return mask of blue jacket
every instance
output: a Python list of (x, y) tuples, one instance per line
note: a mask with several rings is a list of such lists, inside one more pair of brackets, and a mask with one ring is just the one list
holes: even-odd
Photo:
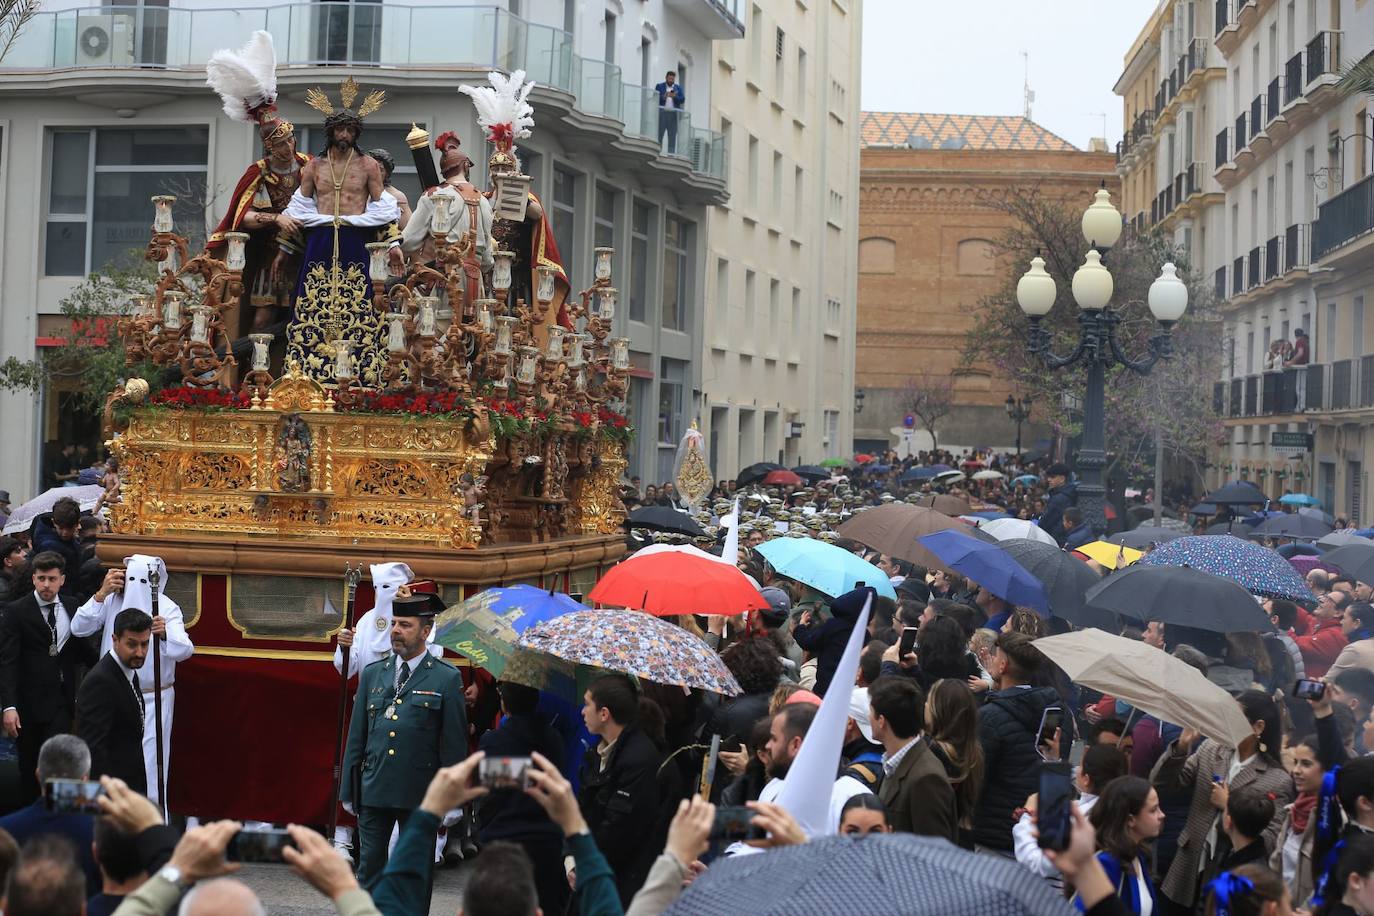
[(1095, 540), (1095, 536), (1090, 524), (1084, 521), (1065, 535), (1063, 546), (1066, 550), (1072, 550), (1083, 546)]
[(91, 896), (100, 892), (103, 885), (99, 871), (92, 854), (94, 816), (89, 814), (68, 814), (51, 812), (46, 809), (44, 801), (41, 797), (32, 804), (0, 818), (0, 828), (9, 833), (21, 848), (31, 838), (47, 835), (59, 836), (71, 842), (78, 862), (81, 866), (87, 882), (86, 896)]
[(79, 544), (75, 539), (65, 540), (60, 537), (52, 523), (52, 516), (50, 512), (36, 517), (31, 527), (32, 556), (44, 551), (53, 551), (62, 556), (66, 564), (65, 573), (71, 580), (75, 584), (81, 564), (81, 552)]
[(1071, 483), (1066, 483), (1061, 486), (1051, 490), (1045, 509), (1039, 521), (1039, 525), (1062, 545), (1065, 539), (1066, 533), (1063, 526), (1063, 511), (1076, 503), (1076, 487)]
[[(1097, 853), (1097, 857), (1107, 877), (1117, 889), (1116, 895), (1129, 913), (1138, 915), (1142, 910), (1142, 901), (1140, 895), (1140, 889), (1129, 862), (1125, 868), (1111, 853), (1103, 851)], [(1141, 858), (1140, 862), (1145, 885), (1152, 904), (1152, 911), (1157, 910), (1155, 889), (1149, 875), (1149, 864)], [(1079, 912), (1084, 912), (1085, 908), (1080, 898), (1076, 896), (1072, 900)]]
[(675, 83), (670, 86), (665, 81), (658, 84), (654, 87), (658, 95), (659, 99), (658, 103), (660, 108), (665, 107), (666, 97), (671, 92), (674, 102), (674, 108), (681, 110), (685, 102), (685, 94), (681, 83)]

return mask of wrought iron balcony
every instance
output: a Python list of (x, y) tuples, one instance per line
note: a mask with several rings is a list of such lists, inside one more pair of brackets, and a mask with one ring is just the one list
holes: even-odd
[(1312, 258), (1318, 260), (1337, 248), (1374, 229), (1374, 175), (1366, 177), (1324, 203), (1320, 205), (1317, 219), (1312, 227)]
[(1326, 74), (1336, 74), (1339, 64), (1340, 32), (1324, 31), (1318, 33), (1306, 46), (1306, 84), (1310, 84)]
[(1288, 60), (1285, 65), (1283, 93), (1284, 105), (1290, 104), (1301, 96), (1304, 88), (1303, 69), (1304, 52), (1300, 51)]
[(1309, 264), (1308, 245), (1310, 238), (1309, 224), (1295, 224), (1288, 227), (1285, 232), (1283, 252), (1284, 273), (1300, 268), (1304, 268)]

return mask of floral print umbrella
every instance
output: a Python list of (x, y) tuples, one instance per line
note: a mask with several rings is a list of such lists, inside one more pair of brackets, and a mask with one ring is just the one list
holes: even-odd
[(1140, 560), (1138, 565), (1153, 566), (1189, 567), (1233, 580), (1253, 594), (1265, 597), (1287, 599), (1309, 607), (1313, 605), (1313, 596), (1302, 578), (1288, 561), (1273, 550), (1250, 541), (1228, 535), (1182, 537), (1159, 546)]
[(675, 625), (643, 612), (614, 610), (591, 610), (565, 614), (532, 627), (520, 636), (517, 646), (542, 652), (568, 662), (602, 668), (631, 675), (657, 683), (704, 689), (729, 696), (741, 694), (741, 688), (715, 652), (696, 636)]

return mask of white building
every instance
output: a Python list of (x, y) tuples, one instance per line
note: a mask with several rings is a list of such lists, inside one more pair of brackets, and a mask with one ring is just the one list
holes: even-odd
[(726, 140), (731, 198), (709, 214), (700, 418), (716, 477), (734, 477), (740, 468), (762, 460), (794, 466), (849, 454), (853, 432), (855, 326), (857, 285), (861, 0), (755, 0), (748, 2), (745, 41), (716, 43), (712, 85), (713, 125)]
[[(616, 247), (614, 283), (622, 290), (616, 332), (632, 339), (633, 382), (628, 407), (640, 434), (632, 451), (631, 473), (659, 480), (672, 455), (655, 443), (678, 440), (690, 419), (703, 331), (704, 245), (708, 208), (727, 199), (724, 146), (709, 126), (712, 47), (744, 35), (732, 5), (716, 0), (510, 0), (505, 8), (437, 2), (269, 2), (242, 0), (231, 8), (187, 0), (118, 0), (94, 9), (79, 0), (48, 0), (0, 66), (0, 358), (31, 359), (59, 335), (61, 301), (81, 277), (147, 242), (153, 193), (177, 193), (182, 199), (179, 225), (216, 223), (243, 168), (262, 154), (254, 129), (228, 120), (205, 82), (203, 63), (217, 48), (241, 46), (255, 28), (272, 31), (278, 51), (281, 114), (298, 125), (302, 150), (318, 149), (320, 116), (302, 102), (308, 87), (333, 89), (345, 75), (388, 91), (389, 104), (368, 119), (361, 144), (387, 147), (398, 162), (398, 186), (418, 192), (403, 137), (411, 123), (459, 133), (482, 175), (486, 157), (470, 103), (458, 85), (484, 81), (488, 68), (523, 69), (537, 82), (535, 135), (520, 145), (575, 287), (589, 285), (594, 246)], [(46, 442), (97, 445), (99, 420), (64, 408), (63, 383), (38, 394), (0, 392), (0, 484), (21, 501), (41, 488)], [(679, 72), (687, 93), (675, 151), (659, 141), (656, 84), (670, 68)]]

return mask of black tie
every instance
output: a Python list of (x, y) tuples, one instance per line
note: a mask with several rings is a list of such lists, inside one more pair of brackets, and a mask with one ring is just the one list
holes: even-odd
[(136, 670), (132, 672), (131, 683), (137, 699), (139, 707), (141, 720), (146, 713), (145, 703), (143, 698), (138, 673)]
[(56, 628), (57, 626), (55, 614), (55, 604), (49, 604), (45, 606), (47, 611), (47, 621), (51, 630), (56, 634)]
[(410, 675), (410, 667), (402, 660), (398, 674), (396, 686), (396, 693), (398, 696), (404, 687), (408, 680)]

